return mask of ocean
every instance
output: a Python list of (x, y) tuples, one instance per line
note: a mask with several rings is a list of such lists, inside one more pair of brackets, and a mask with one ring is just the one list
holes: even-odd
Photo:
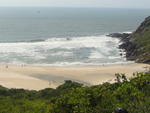
[(99, 8), (60, 8), (38, 7), (1, 7), (0, 10), (0, 63), (3, 64), (21, 64), (42, 65), (57, 66), (80, 65), (98, 65), (119, 63), (123, 63), (127, 62), (125, 57), (120, 55), (123, 51), (123, 50), (118, 49), (119, 44), (121, 43), (119, 39), (109, 37), (105, 36), (110, 33), (121, 32), (133, 32), (146, 17), (150, 15), (150, 9), (121, 9)]

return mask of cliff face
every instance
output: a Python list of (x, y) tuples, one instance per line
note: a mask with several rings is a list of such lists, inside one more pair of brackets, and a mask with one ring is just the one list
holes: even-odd
[(142, 63), (146, 63), (150, 64), (150, 16), (146, 18), (144, 22), (141, 23), (141, 24), (136, 31), (129, 36), (125, 38), (122, 38), (122, 39), (124, 43), (121, 46), (120, 44), (120, 48), (125, 49), (127, 54), (126, 55), (127, 59), (130, 60), (136, 60), (134, 61)]

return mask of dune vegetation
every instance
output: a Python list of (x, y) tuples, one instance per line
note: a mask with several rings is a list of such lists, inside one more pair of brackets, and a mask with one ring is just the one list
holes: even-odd
[(127, 80), (124, 74), (116, 74), (116, 83), (111, 84), (109, 83), (105, 83), (101, 85), (93, 86), (90, 87), (84, 86), (82, 84), (70, 81), (66, 81), (63, 85), (61, 85), (55, 89), (53, 89), (49, 88), (38, 91), (32, 91), (21, 89), (8, 89), (1, 86), (0, 89), (0, 113), (112, 113), (115, 108), (117, 107), (121, 107), (125, 109), (130, 113), (149, 113), (150, 109), (150, 77), (150, 73), (138, 73), (134, 75), (133, 79)]

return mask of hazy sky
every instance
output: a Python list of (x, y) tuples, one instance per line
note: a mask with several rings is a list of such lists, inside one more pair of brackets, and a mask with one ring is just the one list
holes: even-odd
[(150, 8), (150, 0), (0, 0), (0, 6), (44, 6), (61, 7), (107, 7), (124, 8)]

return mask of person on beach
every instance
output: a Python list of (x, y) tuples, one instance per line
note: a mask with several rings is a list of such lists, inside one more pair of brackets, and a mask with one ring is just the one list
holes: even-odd
[(6, 65), (6, 69), (8, 69), (8, 65)]

